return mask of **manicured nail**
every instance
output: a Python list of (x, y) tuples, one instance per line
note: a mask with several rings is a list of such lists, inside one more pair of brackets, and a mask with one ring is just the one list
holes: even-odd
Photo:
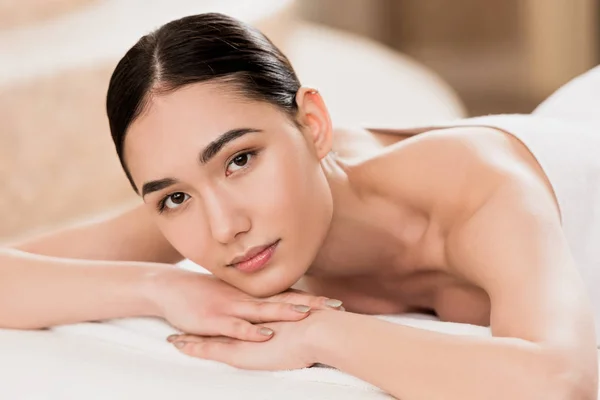
[(180, 336), (176, 334), (174, 334), (169, 336), (168, 335), (167, 340), (168, 342), (172, 342)]
[(325, 305), (332, 308), (336, 308), (340, 307), (343, 303), (342, 301), (335, 299), (329, 299), (325, 301)]
[(176, 348), (180, 349), (184, 347), (186, 343), (187, 342), (175, 342), (174, 345)]
[(262, 335), (266, 336), (270, 336), (274, 334), (273, 330), (272, 330), (268, 328), (263, 327), (259, 329), (259, 333)]
[(305, 305), (293, 305), (293, 309), (298, 312), (303, 313), (307, 313), (309, 310), (310, 312), (310, 307)]

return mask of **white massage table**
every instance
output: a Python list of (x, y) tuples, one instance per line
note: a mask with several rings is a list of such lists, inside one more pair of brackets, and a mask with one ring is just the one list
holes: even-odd
[[(162, 320), (151, 318), (130, 318), (96, 323), (85, 323), (62, 326), (42, 331), (0, 330), (0, 399), (40, 400), (95, 399), (128, 399), (161, 400), (174, 398), (267, 400), (324, 399), (367, 400), (388, 399), (392, 397), (369, 384), (332, 368), (320, 367), (289, 371), (268, 372), (240, 370), (218, 363), (182, 355), (165, 338), (176, 331)], [(429, 316), (408, 314), (403, 316), (381, 317), (396, 323), (453, 334), (491, 335), (489, 328), (463, 324), (441, 322)], [(200, 272), (206, 271), (187, 260), (178, 265), (183, 268)]]
[[(65, 326), (43, 331), (24, 331), (0, 330), (0, 377), (0, 399), (42, 400), (83, 399), (130, 399), (159, 400), (175, 398), (220, 399), (290, 399), (354, 399), (369, 400), (392, 398), (366, 383), (331, 368), (312, 368), (294, 371), (266, 372), (238, 370), (222, 364), (185, 356), (164, 340), (174, 330), (160, 320), (136, 318)], [(398, 322), (430, 329), (471, 334), (487, 334), (487, 329), (465, 325), (444, 323), (415, 316), (397, 317)]]
[[(226, 365), (183, 355), (166, 341), (166, 337), (177, 331), (162, 320), (153, 318), (130, 318), (95, 323), (83, 323), (63, 326), (41, 331), (0, 330), (0, 399), (42, 400), (83, 399), (130, 399), (159, 400), (177, 397), (204, 399), (338, 399), (385, 399), (391, 397), (367, 383), (331, 368), (310, 368), (292, 371), (266, 372), (239, 370)], [(422, 315), (408, 315), (394, 318), (395, 322), (454, 333), (489, 334), (489, 329), (467, 325), (443, 323)], [(208, 271), (188, 261), (178, 263), (181, 268), (203, 273)]]

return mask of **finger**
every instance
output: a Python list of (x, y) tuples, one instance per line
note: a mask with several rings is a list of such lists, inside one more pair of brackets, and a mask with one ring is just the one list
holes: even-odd
[(244, 319), (231, 317), (227, 318), (220, 318), (215, 321), (215, 328), (220, 335), (241, 340), (247, 341), (262, 342), (270, 339), (274, 334), (273, 330), (259, 325), (255, 325)]
[(267, 301), (279, 301), (296, 304), (301, 304), (309, 306), (312, 309), (340, 309), (343, 303), (339, 300), (321, 296), (312, 295), (304, 292), (293, 290), (289, 290), (285, 292), (268, 298)]
[(190, 338), (188, 342), (183, 340), (174, 342), (174, 346), (180, 351), (185, 354), (194, 357), (210, 360), (222, 362), (230, 364), (231, 357), (234, 347), (235, 342), (231, 341), (228, 342), (214, 337), (194, 337), (194, 339)]
[(211, 328), (209, 334), (207, 331), (199, 332), (190, 331), (180, 334), (174, 334), (167, 337), (167, 342), (173, 342), (185, 334), (196, 337), (217, 337), (221, 336), (233, 338), (246, 341), (262, 342), (270, 339), (274, 334), (273, 330), (265, 327), (253, 324), (243, 319), (232, 317), (222, 317), (220, 318), (213, 318), (210, 322)]
[(169, 337), (169, 341), (174, 344), (178, 342), (186, 342), (184, 343), (193, 342), (197, 342), (199, 343), (203, 341), (208, 338), (218, 342), (225, 343), (232, 343), (239, 339), (236, 339), (224, 336), (204, 336), (185, 334), (174, 334)]
[(263, 301), (242, 301), (233, 303), (230, 306), (229, 313), (234, 316), (253, 323), (260, 323), (282, 321), (297, 321), (306, 318), (310, 312), (310, 307), (303, 304), (292, 304), (283, 302)]
[(232, 318), (221, 318), (217, 320), (211, 320), (214, 334), (204, 334), (195, 335), (194, 332), (187, 332), (187, 334), (174, 334), (167, 337), (167, 341), (173, 343), (180, 340), (184, 337), (188, 338), (225, 337), (246, 341), (261, 342), (269, 340), (274, 334), (273, 330), (268, 328), (257, 325), (254, 325), (245, 320), (231, 317)]

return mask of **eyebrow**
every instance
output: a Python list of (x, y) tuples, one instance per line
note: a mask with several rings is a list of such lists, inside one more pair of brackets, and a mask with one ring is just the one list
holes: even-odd
[(262, 132), (262, 130), (251, 128), (240, 128), (236, 129), (233, 129), (226, 132), (221, 135), (216, 139), (207, 145), (200, 155), (199, 160), (201, 164), (205, 164), (209, 162), (212, 158), (216, 156), (218, 153), (226, 144), (247, 134), (252, 133)]
[[(222, 134), (216, 139), (211, 142), (200, 152), (199, 161), (201, 165), (205, 165), (221, 151), (223, 147), (230, 142), (250, 133), (255, 133), (262, 132), (262, 130), (253, 128), (239, 128), (230, 130)], [(162, 190), (179, 182), (177, 179), (170, 177), (146, 182), (142, 186), (142, 197), (154, 192)]]
[(150, 181), (143, 184), (142, 190), (142, 197), (143, 197), (153, 192), (159, 191), (178, 183), (178, 180), (171, 178), (165, 178), (158, 180)]

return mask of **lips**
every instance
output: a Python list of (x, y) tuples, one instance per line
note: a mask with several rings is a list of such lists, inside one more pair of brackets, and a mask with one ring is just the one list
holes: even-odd
[(244, 272), (254, 272), (263, 268), (271, 258), (280, 240), (278, 240), (268, 245), (254, 247), (249, 250), (242, 256), (236, 258), (228, 265)]

